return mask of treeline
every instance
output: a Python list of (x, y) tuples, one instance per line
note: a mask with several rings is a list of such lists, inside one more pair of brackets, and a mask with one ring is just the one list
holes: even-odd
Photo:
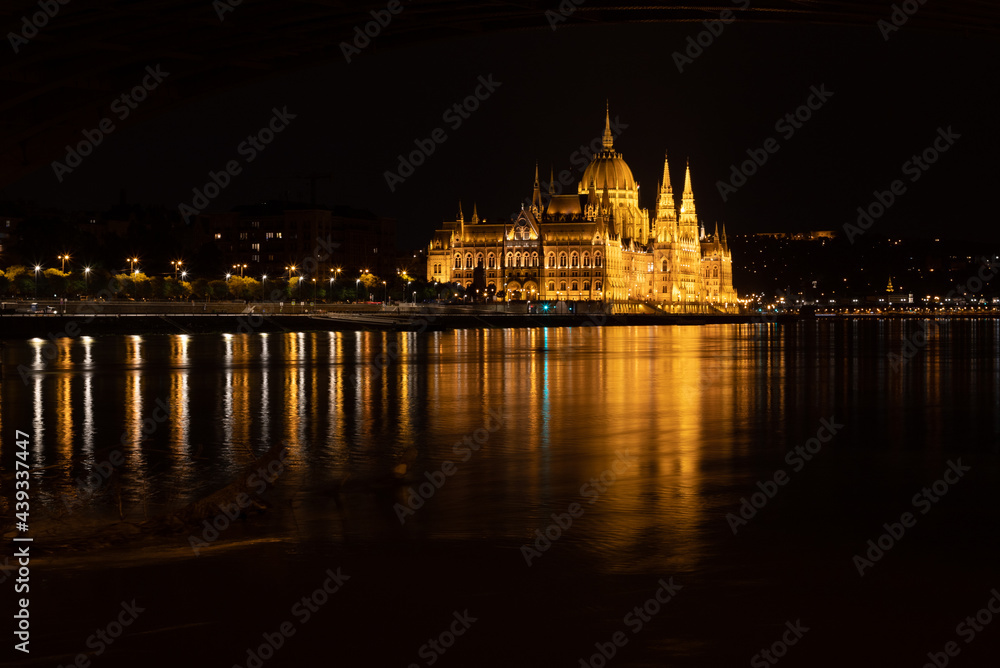
[(274, 299), (340, 301), (380, 301), (387, 297), (395, 300), (412, 298), (415, 291), (417, 300), (433, 299), (436, 293), (434, 288), (424, 283), (414, 283), (406, 295), (398, 288), (386, 290), (380, 278), (369, 273), (354, 281), (333, 282), (293, 276), (289, 279), (262, 280), (252, 277), (231, 276), (225, 280), (200, 278), (188, 281), (183, 278), (151, 276), (141, 273), (116, 273), (99, 270), (64, 272), (55, 268), (37, 270), (33, 267), (14, 265), (0, 271), (0, 296), (17, 299), (77, 299), (90, 297), (143, 300), (181, 300), (200, 299), (265, 301)]

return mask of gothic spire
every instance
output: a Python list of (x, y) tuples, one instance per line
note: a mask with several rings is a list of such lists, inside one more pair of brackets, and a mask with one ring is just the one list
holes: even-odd
[(550, 173), (549, 192), (550, 196), (555, 194), (554, 181), (554, 167), (550, 166)]
[(682, 197), (681, 214), (686, 218), (680, 222), (697, 223), (695, 203), (693, 191), (691, 185), (690, 166), (688, 161), (686, 168), (685, 183)]
[(476, 203), (474, 201), (473, 215), (472, 213), (471, 223), (476, 225), (479, 221), (479, 219), (477, 211)]
[(663, 179), (660, 188), (663, 192), (667, 192), (672, 193), (672, 188), (670, 176), (669, 172), (668, 159), (667, 153), (665, 152), (663, 171)]
[(455, 219), (459, 222), (463, 222), (464, 221), (461, 203), (459, 199), (457, 218)]
[(613, 146), (613, 138), (610, 127), (609, 105), (606, 100), (606, 122), (603, 137), (603, 147), (605, 151), (611, 151)]

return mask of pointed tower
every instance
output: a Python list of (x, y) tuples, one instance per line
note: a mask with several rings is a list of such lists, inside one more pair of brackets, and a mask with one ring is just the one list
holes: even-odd
[(613, 136), (611, 132), (610, 125), (609, 105), (606, 100), (606, 123), (603, 135), (602, 142), (604, 150), (609, 152), (613, 150)]
[(541, 191), (538, 173), (538, 165), (536, 160), (533, 191), (532, 206), (537, 213), (541, 213), (542, 209), (541, 195)]
[(479, 218), (478, 216), (476, 203), (474, 202), (473, 214), (472, 215), (471, 220), (471, 224), (478, 224), (479, 222)]
[(691, 184), (690, 166), (688, 161), (686, 168), (684, 189), (682, 195), (682, 202), (680, 212), (680, 221), (683, 223), (697, 223), (697, 217), (694, 196)]
[(457, 222), (464, 222), (464, 220), (461, 202), (459, 199), (458, 207), (458, 211), (456, 219)]
[(464, 242), (464, 218), (461, 205), (461, 201), (459, 199), (459, 208), (457, 216), (457, 220), (459, 224), (458, 229), (458, 239), (460, 242)]
[(668, 158), (665, 152), (662, 181), (657, 197), (656, 224), (657, 238), (658, 242), (671, 242), (676, 235), (677, 212), (673, 194), (669, 171)]
[(555, 195), (554, 178), (554, 167), (550, 166), (550, 179), (548, 191), (550, 196)]
[(725, 228), (725, 224), (723, 222), (721, 237), (721, 244), (723, 249), (727, 254), (729, 251), (728, 245)]

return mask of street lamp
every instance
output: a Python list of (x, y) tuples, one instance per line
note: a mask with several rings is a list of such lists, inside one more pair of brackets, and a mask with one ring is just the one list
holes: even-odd
[(225, 280), (228, 282), (231, 276), (231, 274), (230, 273), (226, 273), (225, 276)]
[(384, 304), (388, 302), (387, 297), (387, 285), (386, 281), (382, 281), (384, 288)]
[(174, 275), (175, 281), (177, 278), (177, 274), (182, 265), (182, 261), (177, 260), (179, 261), (171, 261), (172, 266), (173, 264), (174, 271)]
[(89, 292), (89, 274), (91, 270), (90, 266), (84, 268), (85, 282), (85, 292)]
[(236, 264), (232, 266), (234, 270), (238, 268), (240, 271), (240, 276), (242, 279), (244, 275), (244, 271), (247, 266), (246, 264)]
[(71, 258), (68, 254), (64, 254), (62, 255), (57, 256), (57, 259), (60, 259), (62, 263), (61, 270), (64, 274), (65, 272), (65, 262)]
[(37, 300), (38, 278), (38, 274), (41, 268), (38, 264), (34, 267), (35, 279), (35, 287), (34, 291), (35, 295), (35, 299)]
[(313, 296), (313, 300), (315, 303), (316, 297), (316, 293), (317, 287), (316, 278), (313, 278), (312, 281), (314, 285)]
[(413, 291), (413, 303), (415, 306), (416, 291)]
[(138, 258), (132, 257), (133, 258), (128, 258), (127, 260), (130, 264), (130, 273), (136, 273), (134, 268), (135, 264), (139, 261)]
[(288, 273), (288, 282), (290, 286), (290, 282), (292, 275), (296, 270), (295, 264), (290, 266), (286, 266), (285, 269)]

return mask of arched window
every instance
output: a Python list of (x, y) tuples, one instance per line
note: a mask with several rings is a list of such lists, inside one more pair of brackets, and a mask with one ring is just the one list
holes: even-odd
[(560, 284), (560, 291), (566, 291), (567, 287), (567, 285), (565, 281), (561, 281)]
[(513, 255), (510, 251), (506, 254), (505, 267), (509, 267), (513, 266)]
[(595, 290), (600, 291), (604, 288), (601, 281), (596, 281), (595, 284)]
[(519, 268), (522, 267), (522, 257), (520, 252), (516, 253), (515, 254), (515, 266)]
[(460, 269), (462, 265), (461, 262), (461, 258), (460, 254), (456, 254), (455, 257), (455, 264), (454, 268), (456, 269)]
[(590, 255), (588, 252), (584, 252), (583, 257), (583, 267), (588, 268), (586, 267), (590, 267)]
[(550, 268), (554, 268), (555, 264), (555, 257), (554, 253), (549, 253), (548, 255), (548, 259), (547, 266)]
[(495, 268), (495, 261), (496, 259), (494, 254), (493, 253), (489, 253), (488, 258), (488, 266), (491, 270)]
[(602, 255), (600, 252), (596, 252), (598, 253), (595, 253), (595, 264), (594, 266), (598, 268), (602, 267)]
[(662, 272), (667, 272), (668, 270), (668, 263), (666, 259), (662, 259)]
[(578, 284), (575, 280), (571, 285), (571, 289), (574, 291), (578, 291), (579, 289)]
[(565, 252), (561, 252), (559, 256), (559, 266), (564, 269), (567, 265), (567, 256)]
[(484, 257), (482, 253), (478, 253), (476, 257), (476, 267), (483, 267), (484, 265), (483, 266)]
[(467, 252), (466, 257), (466, 269), (471, 269), (472, 267), (472, 254)]
[(530, 264), (531, 267), (537, 267), (538, 265), (538, 256), (537, 252), (533, 252), (531, 255)]
[(585, 291), (589, 291), (590, 289), (590, 282), (588, 281), (584, 281), (583, 286), (583, 290)]
[(580, 267), (579, 266), (579, 257), (578, 253), (574, 252), (571, 255), (571, 267), (576, 268)]
[(713, 267), (713, 276), (714, 278), (718, 278), (719, 274), (719, 270), (717, 266)]

